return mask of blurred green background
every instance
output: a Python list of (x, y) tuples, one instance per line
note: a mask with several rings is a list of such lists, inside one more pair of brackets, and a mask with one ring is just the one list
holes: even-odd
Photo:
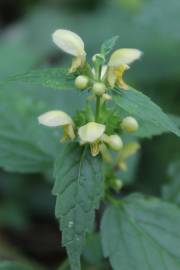
[[(96, 53), (104, 40), (115, 35), (119, 35), (118, 47), (138, 48), (144, 52), (143, 58), (132, 66), (126, 75), (126, 81), (149, 96), (180, 125), (180, 24), (180, 0), (42, 0), (0, 0), (0, 80), (2, 81), (9, 76), (24, 72), (39, 67), (66, 65), (70, 64), (70, 58), (55, 47), (51, 39), (52, 32), (58, 28), (69, 29), (79, 34), (85, 42), (87, 51), (89, 55)], [(57, 269), (65, 258), (65, 251), (60, 246), (58, 225), (54, 217), (54, 199), (51, 195), (51, 191), (53, 179), (51, 169), (54, 156), (61, 151), (61, 147), (58, 143), (58, 133), (39, 128), (36, 118), (40, 113), (53, 108), (65, 110), (70, 113), (74, 112), (83, 99), (74, 91), (66, 93), (55, 90), (16, 83), (5, 86), (0, 83), (0, 196), (0, 260), (19, 260), (30, 265), (35, 269), (41, 265), (46, 269)], [(126, 194), (133, 191), (138, 191), (162, 197), (180, 205), (180, 140), (173, 135), (166, 134), (142, 141), (141, 153), (134, 160), (130, 160), (130, 171), (122, 176), (125, 183), (122, 193)], [(101, 258), (98, 235), (89, 240), (84, 252), (84, 262), (88, 265), (86, 269), (102, 269), (93, 267), (95, 263), (100, 264)], [(27, 154), (22, 147), (22, 141), (25, 149), (33, 148), (32, 152)], [(41, 162), (41, 155), (45, 156), (46, 162)], [(48, 139), (49, 144), (45, 143)]]

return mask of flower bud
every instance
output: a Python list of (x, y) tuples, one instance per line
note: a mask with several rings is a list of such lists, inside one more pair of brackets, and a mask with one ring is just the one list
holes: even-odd
[(106, 93), (102, 95), (102, 97), (103, 101), (107, 101), (112, 100), (112, 98), (108, 93), (107, 95)]
[(120, 160), (118, 164), (119, 169), (122, 171), (126, 172), (128, 168), (127, 169), (127, 165), (125, 161), (121, 160)]
[(135, 154), (136, 154), (136, 153), (140, 148), (140, 144), (136, 142), (130, 142), (126, 143), (123, 147), (123, 148), (121, 152), (121, 156), (124, 160), (125, 159)]
[(121, 138), (119, 137), (121, 136), (119, 136), (115, 134), (116, 135), (111, 135), (109, 136), (105, 134), (102, 136), (102, 140), (110, 146), (114, 151), (118, 151), (123, 147), (123, 143)]
[(106, 88), (105, 84), (100, 82), (96, 82), (96, 84), (95, 82), (92, 88), (92, 91), (95, 95), (100, 96), (104, 94), (106, 90)]
[(101, 64), (105, 62), (105, 59), (103, 55), (99, 53), (97, 54), (95, 54), (92, 58), (93, 63), (100, 62)]
[(121, 136), (116, 135), (112, 135), (110, 136), (109, 137), (109, 145), (113, 150), (118, 151), (123, 147), (123, 143), (121, 138), (119, 137)]
[(107, 147), (103, 142), (102, 145), (101, 143), (99, 147), (100, 151), (100, 152), (104, 161), (108, 163), (111, 163), (112, 161), (112, 157), (110, 153), (108, 148)]
[(75, 80), (75, 84), (76, 88), (80, 89), (81, 90), (85, 89), (88, 85), (89, 81), (88, 77), (83, 75), (79, 75)]
[(122, 189), (123, 185), (123, 183), (121, 179), (115, 178), (114, 180), (113, 178), (112, 185), (113, 189), (118, 192)]
[(121, 127), (124, 131), (129, 132), (129, 133), (137, 131), (139, 127), (139, 125), (137, 121), (134, 117), (129, 116), (127, 117), (126, 117), (122, 120)]

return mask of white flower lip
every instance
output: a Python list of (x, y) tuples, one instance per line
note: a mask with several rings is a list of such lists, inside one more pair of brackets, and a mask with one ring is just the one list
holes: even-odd
[(84, 43), (82, 39), (75, 33), (71, 31), (63, 29), (58, 29), (52, 34), (53, 42), (61, 49), (65, 52), (71, 55), (76, 56), (82, 56), (86, 54), (84, 48)]
[(142, 52), (140, 50), (136, 49), (131, 49), (126, 48), (122, 49), (119, 49), (114, 52), (111, 56), (109, 61), (108, 66), (117, 67), (121, 65), (126, 64), (126, 65), (130, 64), (136, 60), (137, 60), (142, 56)]
[(92, 143), (96, 141), (101, 138), (101, 137), (105, 131), (105, 125), (94, 122), (89, 122), (89, 123), (79, 128), (78, 133), (79, 136), (83, 143)]
[(54, 111), (50, 111), (43, 114), (38, 117), (38, 120), (40, 124), (50, 127), (54, 127), (68, 125), (73, 125), (73, 121), (69, 115), (62, 111), (56, 110), (52, 110)]

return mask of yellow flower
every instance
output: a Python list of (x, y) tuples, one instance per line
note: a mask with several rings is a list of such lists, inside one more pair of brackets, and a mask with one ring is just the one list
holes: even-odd
[(85, 125), (79, 128), (78, 133), (79, 136), (81, 141), (81, 144), (89, 143), (91, 148), (91, 152), (93, 156), (94, 156), (98, 155), (100, 150), (99, 147), (100, 139), (104, 133), (106, 128), (105, 125), (94, 122), (90, 122)]
[(54, 111), (50, 111), (43, 114), (38, 117), (38, 120), (40, 124), (50, 127), (55, 127), (62, 126), (64, 129), (64, 136), (62, 140), (61, 140), (62, 142), (68, 139), (72, 139), (72, 141), (75, 137), (74, 128), (73, 129), (74, 125), (72, 118), (69, 115), (62, 111), (58, 110), (52, 110)]
[(118, 166), (121, 169), (119, 170), (125, 171), (127, 170), (127, 166), (126, 159), (133, 155), (139, 150), (140, 146), (137, 142), (130, 142), (126, 144), (125, 144), (122, 149), (119, 153), (117, 160)]
[(85, 62), (86, 57), (86, 53), (84, 49), (84, 43), (82, 39), (75, 33), (71, 31), (62, 29), (59, 29), (55, 31), (52, 36), (54, 43), (61, 49), (65, 52), (69, 54), (74, 56), (70, 70), (71, 73), (75, 72), (78, 68), (83, 66)]
[(134, 49), (119, 49), (115, 51), (111, 56), (108, 64), (107, 79), (111, 87), (114, 87), (116, 84), (125, 89), (128, 89), (128, 85), (124, 82), (122, 78), (123, 74), (126, 70), (130, 68), (129, 65), (130, 64), (141, 57), (142, 53), (140, 50)]
[(125, 159), (135, 154), (140, 148), (140, 144), (136, 142), (130, 142), (126, 144), (125, 144), (120, 154), (121, 157)]
[(103, 160), (107, 162), (107, 163), (111, 163), (112, 161), (112, 157), (107, 146), (103, 143), (101, 143), (99, 147), (101, 155), (102, 155)]

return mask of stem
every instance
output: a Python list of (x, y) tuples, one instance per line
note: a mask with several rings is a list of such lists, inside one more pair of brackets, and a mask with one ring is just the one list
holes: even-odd
[(96, 110), (95, 121), (98, 122), (100, 110), (100, 98), (98, 95), (96, 98)]
[[(101, 98), (100, 96), (96, 96), (96, 108), (95, 117), (95, 121), (98, 122), (99, 118), (101, 103)], [(102, 66), (100, 65), (98, 65), (95, 67), (96, 71), (96, 79), (99, 81), (101, 78), (101, 74)]]

